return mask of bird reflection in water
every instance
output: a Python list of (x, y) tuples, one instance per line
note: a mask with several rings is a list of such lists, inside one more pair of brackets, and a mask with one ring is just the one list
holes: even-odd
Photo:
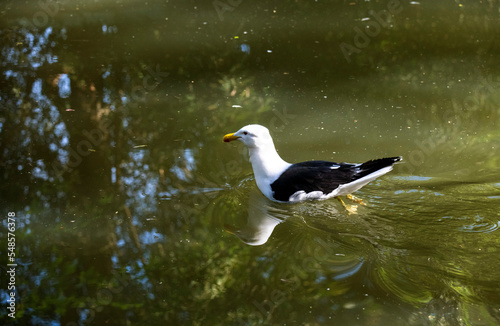
[[(224, 224), (225, 231), (236, 236), (243, 242), (249, 245), (256, 246), (265, 244), (271, 236), (276, 226), (292, 216), (301, 218), (306, 228), (310, 231), (317, 230), (321, 230), (331, 234), (339, 234), (335, 230), (331, 230), (325, 225), (318, 225), (313, 221), (308, 221), (303, 217), (308, 216), (319, 216), (321, 221), (326, 216), (330, 216), (345, 217), (345, 215), (338, 211), (334, 205), (308, 205), (307, 203), (303, 205), (293, 206), (288, 205), (271, 201), (264, 197), (254, 186), (249, 189), (248, 206), (248, 216), (246, 220), (246, 224), (239, 226)], [(337, 241), (342, 241), (338, 238)]]
[[(282, 291), (283, 296), (299, 294), (304, 283), (314, 282), (323, 284), (329, 295), (336, 296), (358, 289), (359, 276), (365, 273), (369, 264), (366, 259), (366, 255), (370, 256), (369, 242), (361, 240), (359, 236), (348, 234), (341, 234), (329, 226), (332, 222), (328, 217), (332, 217), (336, 222), (343, 217), (348, 218), (345, 212), (337, 210), (334, 204), (325, 202), (325, 205), (290, 205), (272, 202), (263, 196), (256, 187), (251, 187), (249, 195), (248, 215), (246, 221), (237, 226), (224, 224), (224, 229), (239, 238), (243, 243), (253, 246), (258, 246), (266, 244), (277, 226), (281, 224), (285, 232), (280, 232), (267, 253), (272, 258), (269, 264), (276, 266), (288, 266), (284, 269), (277, 268), (271, 273), (270, 278), (276, 277), (283, 284)], [(358, 305), (363, 305), (367, 301), (353, 302), (350, 296), (338, 303), (343, 307), (351, 309)], [(274, 302), (277, 306), (281, 301)], [(318, 223), (327, 220), (325, 224)], [(297, 218), (302, 219), (298, 224)], [(290, 232), (286, 232), (288, 227)]]
[(228, 232), (238, 237), (240, 240), (249, 245), (258, 246), (266, 243), (272, 234), (276, 226), (285, 220), (288, 216), (286, 211), (279, 208), (267, 199), (253, 187), (250, 191), (249, 197), (248, 216), (247, 223), (240, 227), (236, 227), (226, 224), (224, 225), (224, 229)]

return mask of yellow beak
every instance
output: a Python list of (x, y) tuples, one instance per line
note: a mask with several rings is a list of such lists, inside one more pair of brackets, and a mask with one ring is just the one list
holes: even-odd
[(226, 134), (223, 138), (223, 140), (224, 142), (228, 142), (236, 140), (240, 138), (239, 136), (235, 136), (234, 133), (229, 133), (231, 134)]

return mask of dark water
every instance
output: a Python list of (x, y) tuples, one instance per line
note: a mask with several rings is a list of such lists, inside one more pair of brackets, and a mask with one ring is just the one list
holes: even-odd
[[(499, 5), (497, 1), (355, 1), (287, 3), (256, 1), (46, 1), (3, 1), (0, 6), (0, 105), (0, 200), (2, 211), (1, 246), (2, 266), (2, 324), (29, 325), (500, 325), (500, 152)], [(288, 205), (267, 201), (257, 190), (244, 146), (222, 143), (222, 136), (250, 123), (260, 123), (270, 128), (280, 155), (290, 163), (315, 159), (360, 162), (379, 157), (403, 155), (405, 162), (356, 193), (368, 206), (359, 206), (356, 214), (348, 214), (336, 200)]]

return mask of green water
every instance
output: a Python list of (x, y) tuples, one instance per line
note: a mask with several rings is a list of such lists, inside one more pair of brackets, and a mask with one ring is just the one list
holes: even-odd
[[(11, 325), (500, 325), (500, 90), (499, 47), (500, 7), (496, 1), (355, 1), (283, 3), (259, 1), (5, 1), (0, 4), (0, 143), (1, 265), (2, 271), (0, 320)], [(349, 215), (336, 200), (289, 205), (270, 202), (258, 192), (243, 144), (222, 142), (222, 136), (252, 122), (269, 127), (280, 155), (289, 163), (316, 159), (343, 162), (361, 162), (381, 157), (402, 155), (405, 163), (355, 193), (367, 203)], [(16, 264), (14, 279), (7, 272)]]

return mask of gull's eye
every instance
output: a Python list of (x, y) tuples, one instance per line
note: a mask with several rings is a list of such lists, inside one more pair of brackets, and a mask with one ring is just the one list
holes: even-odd
[(244, 131), (243, 133), (244, 135), (248, 135), (248, 132)]

